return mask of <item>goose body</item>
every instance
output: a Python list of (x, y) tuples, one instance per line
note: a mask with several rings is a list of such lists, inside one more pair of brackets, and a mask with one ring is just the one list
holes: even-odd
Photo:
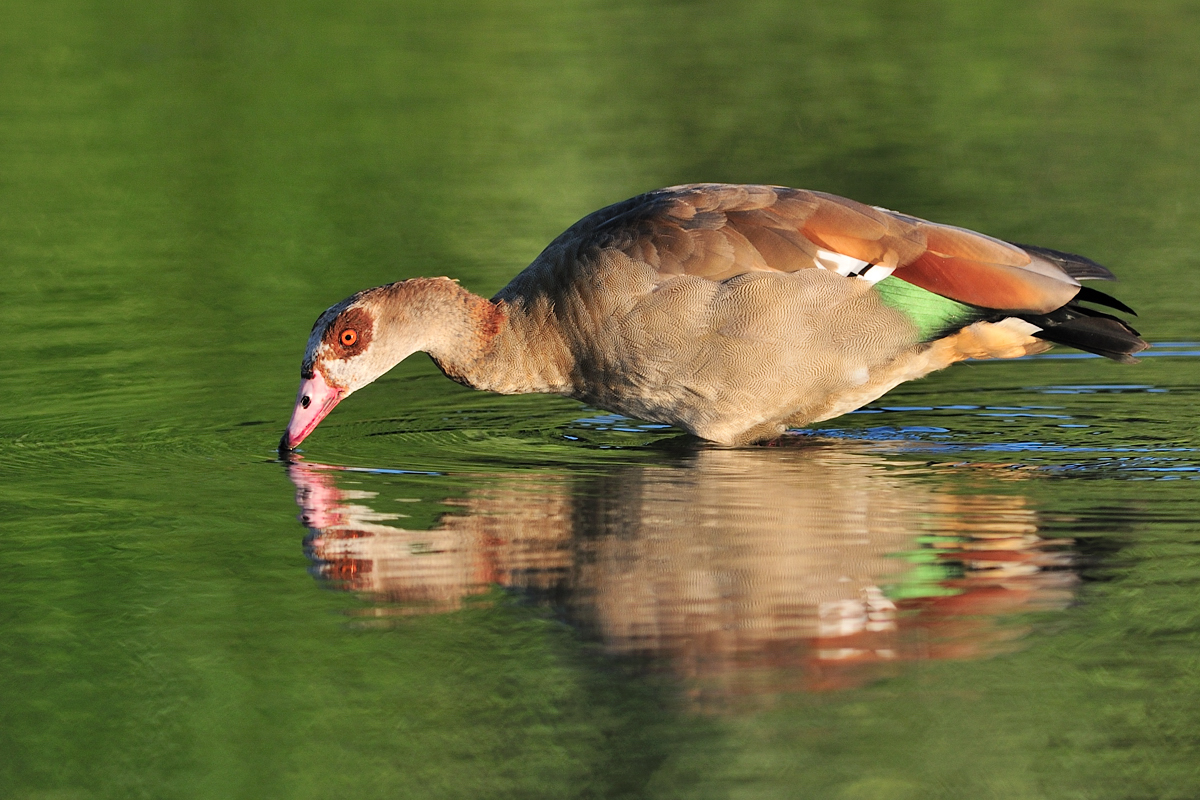
[(297, 404), (280, 447), (295, 448), (339, 401), (418, 350), (427, 351), (446, 375), (467, 386), (502, 393), (556, 393), (640, 419), (673, 425), (715, 442), (737, 444), (775, 438), (786, 429), (828, 419), (861, 407), (898, 385), (967, 358), (1012, 358), (1067, 344), (1124, 362), (1148, 346), (1127, 323), (1084, 302), (1131, 312), (1121, 302), (1079, 284), (1084, 279), (1113, 279), (1111, 272), (1086, 258), (1043, 248), (1010, 244), (972, 231), (926, 221), (828, 194), (782, 187), (709, 184), (660, 189), (594, 212), (566, 230), (490, 301), (472, 294), (448, 278), (417, 278), (362, 291), (326, 310), (315, 323), (306, 349)]

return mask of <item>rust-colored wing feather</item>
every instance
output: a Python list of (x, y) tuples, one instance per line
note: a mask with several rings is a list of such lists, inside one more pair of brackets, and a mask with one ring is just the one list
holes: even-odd
[(753, 271), (791, 272), (821, 266), (820, 250), (893, 269), (896, 277), (951, 299), (992, 309), (1044, 313), (1066, 304), (1079, 290), (1079, 283), (1054, 259), (1032, 248), (1032, 252), (978, 233), (872, 207), (833, 195), (784, 187), (701, 184), (657, 190), (593, 213), (559, 237), (547, 252), (569, 249), (577, 266), (590, 262), (598, 250), (614, 249), (653, 267), (664, 280), (682, 274), (719, 281)]

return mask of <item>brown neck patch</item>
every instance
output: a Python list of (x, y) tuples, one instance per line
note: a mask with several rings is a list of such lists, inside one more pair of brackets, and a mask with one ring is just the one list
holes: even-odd
[(485, 300), (472, 308), (470, 312), (471, 321), (479, 335), (481, 348), (486, 351), (507, 321), (508, 314), (503, 302), (496, 303)]

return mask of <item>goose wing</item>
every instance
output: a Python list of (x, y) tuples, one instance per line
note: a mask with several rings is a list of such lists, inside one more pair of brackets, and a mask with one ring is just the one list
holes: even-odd
[[(952, 300), (996, 310), (1044, 314), (1067, 304), (1081, 289), (1072, 271), (1081, 278), (1112, 278), (1105, 268), (1081, 258), (1073, 270), (1069, 255), (1037, 248), (1022, 248), (970, 230), (935, 223), (824, 193), (776, 186), (696, 184), (656, 190), (600, 210), (579, 221), (552, 243), (527, 272), (538, 273), (548, 261), (577, 273), (563, 278), (577, 279), (608, 252), (618, 252), (653, 269), (657, 283), (685, 274), (718, 282), (753, 271), (793, 272), (818, 267), (874, 281), (890, 275)], [(521, 274), (512, 286), (517, 288), (535, 275)]]

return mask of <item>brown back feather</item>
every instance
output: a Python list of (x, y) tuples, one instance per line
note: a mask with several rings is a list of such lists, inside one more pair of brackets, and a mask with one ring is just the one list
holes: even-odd
[(1078, 292), (1079, 284), (1048, 251), (1021, 248), (974, 232), (876, 208), (829, 194), (775, 186), (696, 184), (653, 191), (600, 210), (584, 218), (555, 240), (535, 263), (496, 297), (506, 299), (538, 290), (544, 268), (574, 270), (576, 274), (556, 276), (569, 282), (581, 279), (604, 251), (618, 251), (653, 268), (664, 282), (682, 274), (720, 282), (745, 273), (763, 271), (788, 272), (817, 267), (818, 248), (893, 268), (896, 277), (957, 301), (999, 310), (1045, 313), (1062, 306)]

